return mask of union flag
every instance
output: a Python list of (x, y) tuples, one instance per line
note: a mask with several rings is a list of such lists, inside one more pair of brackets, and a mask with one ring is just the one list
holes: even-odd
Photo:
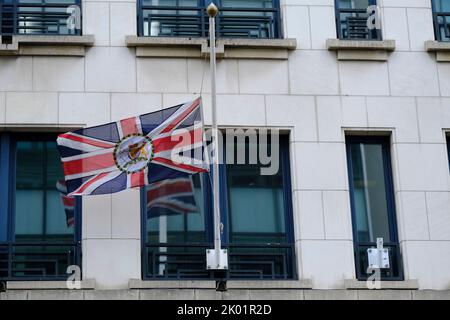
[(182, 175), (199, 173), (208, 171), (203, 128), (201, 98), (196, 100), (159, 111), (129, 118), (103, 125), (81, 129), (59, 135), (57, 140), (58, 148), (63, 166), (66, 184), (69, 196), (106, 194), (118, 192), (128, 188), (139, 187), (163, 180), (176, 178)]

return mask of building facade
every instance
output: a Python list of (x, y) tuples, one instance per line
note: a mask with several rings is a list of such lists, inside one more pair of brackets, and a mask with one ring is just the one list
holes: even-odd
[[(152, 189), (133, 189), (110, 195), (87, 196), (63, 203), (57, 185), (63, 177), (55, 140), (58, 133), (103, 124), (159, 110), (202, 96), (205, 126), (211, 126), (211, 102), (209, 74), (207, 0), (60, 0), (56, 1), (0, 0), (0, 278), (7, 286), (0, 298), (149, 298), (218, 299), (281, 298), (301, 299), (322, 298), (450, 298), (450, 13), (450, 0), (217, 0), (220, 13), (217, 20), (217, 98), (220, 129), (279, 130), (278, 169), (274, 175), (260, 175), (261, 161), (251, 164), (225, 164), (221, 166), (222, 241), (229, 252), (230, 269), (219, 277), (227, 280), (228, 292), (215, 292), (217, 274), (207, 270), (205, 250), (212, 245), (212, 217), (210, 180), (206, 173), (191, 177), (189, 183), (196, 208), (180, 213), (150, 213), (149, 204), (153, 198)], [(368, 271), (370, 252), (382, 237), (389, 263), (380, 270), (381, 290), (368, 290), (366, 281), (375, 271)], [(82, 277), (82, 289), (66, 290), (67, 266), (79, 266)]]

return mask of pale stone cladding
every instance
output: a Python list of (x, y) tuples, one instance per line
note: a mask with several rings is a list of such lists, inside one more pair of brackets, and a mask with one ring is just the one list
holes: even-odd
[[(252, 59), (223, 59), (218, 62), (218, 121), (222, 127), (272, 127), (290, 130), (291, 169), (297, 261), (299, 279), (311, 279), (313, 289), (344, 289), (344, 280), (355, 278), (351, 216), (345, 146), (345, 131), (377, 132), (390, 131), (397, 219), (406, 280), (418, 280), (419, 289), (450, 290), (450, 178), (445, 135), (450, 129), (450, 63), (436, 62), (435, 54), (425, 52), (425, 41), (434, 40), (431, 4), (429, 0), (379, 0), (383, 16), (383, 38), (396, 40), (396, 50), (389, 54), (387, 61), (338, 61), (336, 53), (327, 49), (326, 40), (336, 38), (334, 0), (281, 0), (284, 37), (297, 39), (297, 49), (289, 51), (288, 60)], [(136, 35), (136, 2), (124, 0), (84, 0), (83, 5), (83, 34), (95, 35), (95, 44), (86, 50), (85, 57), (39, 56), (0, 57), (0, 126), (44, 128), (90, 126), (160, 109), (186, 101), (199, 94), (203, 67), (207, 72), (203, 90), (206, 124), (211, 124), (208, 65), (202, 58), (166, 58), (136, 57), (134, 48), (126, 47), (125, 36)], [(117, 194), (84, 198), (83, 205), (82, 246), (84, 279), (94, 279), (98, 289), (128, 289), (129, 279), (141, 279), (140, 201), (138, 189)]]

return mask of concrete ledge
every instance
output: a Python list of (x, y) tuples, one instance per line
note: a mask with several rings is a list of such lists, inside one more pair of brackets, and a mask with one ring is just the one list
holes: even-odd
[[(419, 290), (419, 285), (418, 280), (406, 280), (404, 281), (381, 281), (381, 289), (404, 290)], [(355, 279), (346, 279), (344, 282), (345, 289), (352, 290), (370, 290), (367, 288), (366, 281), (359, 281)]]
[(338, 60), (347, 61), (359, 61), (363, 60), (370, 61), (388, 61), (389, 53), (395, 50), (396, 45), (394, 40), (371, 41), (355, 40), (328, 39), (326, 43), (328, 50), (337, 52)]
[[(6, 288), (8, 290), (65, 290), (72, 291), (67, 289), (66, 281), (7, 281)], [(81, 281), (81, 290), (91, 290), (95, 289), (95, 280), (91, 279), (88, 279)]]
[(282, 300), (397, 300), (450, 300), (450, 290), (337, 290), (333, 289), (327, 290), (272, 289), (233, 289), (223, 292), (218, 292), (213, 289), (153, 289), (133, 290), (129, 289), (107, 290), (8, 290), (5, 292), (0, 292), (0, 300), (82, 300), (189, 300), (267, 300), (271, 299)]
[(86, 47), (94, 46), (94, 35), (74, 36), (63, 36), (53, 35), (49, 36), (45, 35), (16, 35), (18, 36), (13, 36), (11, 44), (0, 44), (0, 55), (10, 55), (27, 56), (31, 55), (50, 56), (84, 56)]
[(4, 131), (23, 132), (64, 132), (76, 130), (81, 128), (86, 127), (86, 124), (34, 124), (9, 123), (5, 124), (1, 123), (0, 126), (0, 132)]
[(282, 289), (312, 289), (312, 281), (309, 279), (304, 279), (300, 280), (288, 280), (282, 281), (278, 280), (268, 281), (243, 281), (233, 280), (227, 281), (227, 288), (230, 289), (277, 289), (275, 290)]
[(185, 280), (187, 281), (169, 280), (146, 280), (146, 281), (138, 279), (130, 279), (129, 284), (129, 289), (215, 289), (215, 281), (206, 280), (204, 281), (201, 280), (197, 281)]
[[(178, 57), (201, 58), (209, 55), (210, 50), (208, 46), (208, 42), (206, 38), (187, 38), (165, 37), (148, 37), (126, 36), (126, 43), (128, 47), (136, 47), (136, 57)], [(252, 59), (288, 59), (288, 50), (293, 50), (297, 47), (297, 43), (296, 39), (251, 39), (232, 38), (228, 39), (217, 39), (217, 57), (224, 59), (229, 58)]]
[(432, 52), (436, 53), (436, 60), (439, 62), (450, 62), (450, 42), (427, 41), (426, 41), (425, 44), (425, 48), (427, 52)]
[[(130, 279), (129, 284), (129, 289), (215, 289), (215, 281), (207, 280), (192, 281), (188, 280), (161, 280), (163, 281), (155, 280), (150, 280)], [(312, 289), (312, 281), (309, 279), (304, 279), (302, 280), (292, 280), (280, 281), (276, 280), (272, 281), (245, 281), (231, 280), (227, 281), (227, 289), (274, 289), (278, 290), (287, 289)]]

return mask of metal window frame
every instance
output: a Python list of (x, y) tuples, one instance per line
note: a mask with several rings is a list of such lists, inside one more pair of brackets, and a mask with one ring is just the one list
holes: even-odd
[[(208, 19), (205, 10), (211, 1), (212, 0), (197, 0), (197, 7), (193, 7), (185, 6), (187, 7), (179, 6), (180, 10), (194, 10), (198, 11), (198, 16), (201, 20), (200, 31), (200, 37), (207, 37), (208, 30)], [(276, 39), (282, 39), (284, 36), (282, 27), (283, 23), (282, 17), (281, 10), (280, 0), (271, 0), (273, 4), (273, 9), (275, 18), (274, 25), (274, 36), (269, 38)], [(143, 24), (144, 20), (143, 13), (143, 0), (136, 0), (137, 12), (137, 30), (138, 36), (145, 37), (144, 35)], [(216, 18), (216, 25), (220, 26), (221, 23), (220, 14)], [(216, 4), (220, 10), (222, 9), (221, 4), (221, 0), (216, 0)], [(238, 11), (240, 8), (227, 7), (226, 10), (234, 10)], [(216, 31), (220, 37), (220, 29), (218, 26), (216, 29)], [(268, 39), (266, 38), (256, 38), (259, 39)]]
[(384, 243), (386, 247), (394, 248), (396, 260), (394, 262), (398, 267), (398, 276), (387, 277), (382, 274), (380, 280), (400, 281), (404, 280), (404, 271), (402, 254), (399, 241), (398, 232), (398, 227), (396, 214), (395, 193), (393, 180), (392, 163), (390, 147), (390, 136), (346, 136), (346, 149), (347, 165), (349, 184), (349, 192), (351, 209), (353, 241), (354, 245), (354, 251), (356, 275), (358, 280), (367, 280), (368, 276), (364, 270), (361, 270), (359, 260), (359, 247), (371, 246), (376, 247), (376, 242), (360, 242), (358, 238), (357, 219), (354, 194), (353, 171), (353, 165), (351, 155), (351, 145), (359, 143), (370, 144), (382, 145), (382, 152), (384, 171), (384, 177), (388, 210), (388, 219), (391, 241)]
[[(283, 170), (282, 177), (283, 179), (284, 209), (285, 228), (288, 241), (284, 244), (274, 245), (265, 245), (259, 244), (251, 245), (230, 243), (229, 234), (229, 222), (228, 193), (226, 165), (220, 164), (220, 188), (222, 196), (220, 201), (222, 221), (224, 226), (222, 238), (224, 248), (232, 248), (245, 247), (250, 248), (254, 247), (261, 248), (277, 248), (291, 250), (288, 254), (289, 267), (292, 269), (292, 277), (286, 278), (285, 279), (293, 280), (298, 279), (298, 268), (296, 259), (295, 246), (294, 226), (291, 177), (290, 154), (289, 135), (280, 135), (280, 143), (281, 163)], [(146, 197), (145, 188), (141, 188), (140, 194), (141, 208), (141, 274), (143, 280), (171, 280), (175, 279), (184, 280), (190, 280), (197, 279), (196, 277), (188, 278), (163, 278), (149, 277), (147, 274), (148, 266), (147, 247), (179, 247), (186, 244), (173, 244), (168, 243), (164, 244), (153, 244), (147, 243), (147, 226)], [(205, 216), (205, 230), (207, 243), (194, 243), (187, 245), (190, 247), (202, 248), (206, 249), (212, 246), (213, 242), (213, 210), (212, 205), (213, 201), (212, 196), (212, 191), (210, 179), (205, 175), (205, 183), (208, 187), (203, 190), (204, 194)], [(219, 279), (212, 271), (209, 276), (210, 279)], [(223, 153), (227, 149), (223, 146)], [(253, 279), (257, 281), (262, 279)], [(227, 274), (226, 278), (229, 279)]]
[(82, 256), (81, 250), (82, 202), (81, 197), (76, 197), (76, 202), (74, 214), (75, 226), (73, 241), (39, 241), (15, 242), (15, 203), (16, 181), (16, 168), (17, 142), (22, 141), (55, 141), (57, 134), (43, 133), (10, 133), (8, 132), (0, 134), (0, 186), (2, 186), (2, 191), (0, 194), (0, 199), (5, 201), (0, 201), (0, 231), (6, 231), (6, 236), (0, 239), (0, 245), (8, 248), (9, 264), (8, 277), (0, 279), (3, 280), (27, 280), (31, 281), (52, 280), (64, 280), (70, 275), (53, 277), (39, 276), (13, 277), (11, 271), (13, 250), (17, 247), (24, 246), (72, 246), (74, 249), (74, 258), (75, 264), (82, 268), (81, 262)]
[(450, 133), (449, 131), (446, 135), (446, 139), (447, 149), (448, 159), (449, 169), (450, 171)]
[(442, 39), (441, 33), (439, 31), (440, 27), (439, 26), (439, 21), (438, 17), (443, 14), (450, 17), (450, 12), (446, 12), (438, 11), (437, 8), (436, 0), (431, 0), (432, 12), (433, 20), (433, 24), (435, 36), (435, 40), (439, 41), (440, 42), (450, 42), (450, 38), (445, 40), (446, 39)]
[[(381, 41), (383, 37), (382, 34), (382, 30), (375, 30), (371, 32), (376, 33), (376, 37), (371, 37), (371, 39), (348, 38), (343, 37), (342, 31), (340, 13), (341, 15), (340, 1), (342, 0), (335, 0), (335, 14), (336, 32), (337, 38), (341, 40), (346, 40), (373, 41)], [(368, 0), (370, 6), (371, 5), (377, 5), (377, 0)], [(357, 10), (359, 9), (354, 9)]]
[[(6, 37), (10, 37), (14, 35), (46, 35), (59, 36), (57, 35), (66, 36), (78, 36), (82, 35), (83, 15), (82, 0), (72, 0), (76, 3), (71, 4), (65, 3), (56, 3), (52, 2), (48, 3), (38, 3), (28, 2), (30, 3), (19, 2), (19, 0), (9, 0), (6, 4), (6, 0), (0, 0), (0, 35)], [(62, 8), (66, 7), (67, 8), (73, 5), (77, 5), (80, 9), (80, 29), (75, 31), (72, 35), (72, 33), (45, 33), (40, 32), (34, 33), (19, 33), (19, 27), (18, 12), (19, 12), (18, 8), (23, 7), (44, 7), (46, 6), (56, 8), (54, 7)], [(3, 13), (3, 7), (13, 7), (13, 19), (12, 32), (6, 32), (2, 34), (3, 23), (2, 19), (3, 19), (2, 11)]]

